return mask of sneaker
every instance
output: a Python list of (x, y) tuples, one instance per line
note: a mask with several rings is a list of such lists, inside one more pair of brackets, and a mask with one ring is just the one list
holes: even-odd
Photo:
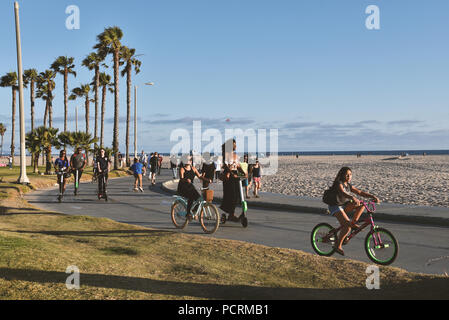
[(136, 192), (138, 191), (138, 188), (134, 188), (133, 191)]
[(140, 192), (144, 192), (143, 188), (141, 187), (139, 187)]

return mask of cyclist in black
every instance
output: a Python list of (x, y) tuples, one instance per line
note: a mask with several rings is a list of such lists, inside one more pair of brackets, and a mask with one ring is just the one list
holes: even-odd
[(68, 176), (70, 165), (69, 167), (69, 162), (66, 156), (66, 153), (63, 149), (60, 153), (60, 157), (56, 160), (54, 166), (55, 170), (58, 175), (58, 184), (60, 184), (60, 176), (62, 173), (63, 177), (63, 193), (65, 192), (66, 188), (66, 180)]
[[(110, 170), (111, 165), (111, 161), (109, 157), (105, 154), (105, 149), (101, 148), (100, 151), (100, 155), (96, 157), (96, 161), (98, 176), (98, 182), (99, 198), (101, 194), (102, 195), (104, 196), (106, 192), (106, 186), (108, 179), (108, 174)], [(103, 181), (103, 175), (105, 179)]]
[[(78, 178), (78, 179), (75, 183), (79, 184), (83, 171), (85, 168), (87, 164), (86, 157), (82, 152), (82, 148), (78, 147), (76, 150), (75, 154), (73, 154), (70, 160), (70, 166), (72, 169), (73, 174), (74, 172), (75, 179)], [(75, 187), (75, 195), (77, 195), (77, 190)], [(76, 175), (76, 172), (78, 172), (78, 175)]]

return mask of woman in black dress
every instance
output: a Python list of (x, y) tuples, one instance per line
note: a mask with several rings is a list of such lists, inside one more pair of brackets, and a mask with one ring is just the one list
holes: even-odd
[(222, 203), (220, 207), (223, 211), (229, 214), (228, 220), (236, 222), (240, 220), (235, 216), (235, 208), (238, 203), (241, 203), (242, 199), (240, 197), (240, 183), (239, 172), (245, 175), (245, 173), (240, 166), (240, 163), (237, 154), (235, 153), (236, 147), (236, 143), (235, 139), (231, 139), (233, 140), (229, 140), (222, 145), (223, 165), (223, 198)]

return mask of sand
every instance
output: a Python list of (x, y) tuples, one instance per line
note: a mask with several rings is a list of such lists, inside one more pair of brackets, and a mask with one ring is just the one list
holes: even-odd
[(262, 181), (262, 191), (291, 195), (321, 198), (324, 190), (332, 183), (339, 169), (344, 166), (349, 166), (353, 172), (352, 184), (359, 189), (378, 196), (383, 202), (412, 205), (426, 206), (449, 207), (449, 156), (445, 155), (439, 156), (420, 156), (400, 158), (389, 156), (364, 156), (360, 158), (353, 156), (301, 156), (297, 159), (296, 157), (279, 157), (279, 168), (277, 174), (273, 176), (263, 176)]

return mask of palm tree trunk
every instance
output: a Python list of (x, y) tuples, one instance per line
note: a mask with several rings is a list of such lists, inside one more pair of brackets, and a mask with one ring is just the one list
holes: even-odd
[(101, 116), (101, 125), (100, 142), (100, 146), (103, 147), (104, 147), (104, 124), (105, 108), (105, 104), (106, 96), (107, 86), (103, 86), (102, 97)]
[(128, 63), (127, 68), (127, 110), (126, 131), (126, 160), (127, 166), (130, 166), (129, 145), (130, 125), (131, 105), (131, 75), (132, 67), (130, 63)]
[[(99, 66), (96, 66), (95, 69), (95, 119), (94, 134), (94, 138), (97, 138), (98, 136), (98, 115), (99, 97), (99, 90), (98, 90), (100, 85), (99, 82), (100, 82), (99, 77), (100, 77)], [(94, 144), (97, 145), (97, 143)]]
[(50, 83), (49, 85), (49, 100), (48, 98), (49, 106), (49, 128), (52, 128), (53, 126), (53, 113), (52, 102), (53, 98), (51, 90), (54, 90), (50, 87)]
[[(33, 79), (31, 79), (30, 84), (30, 95), (31, 113), (31, 132), (35, 131), (34, 130), (34, 116), (35, 98), (35, 84)], [(35, 154), (33, 152), (31, 155), (31, 164), (34, 165)]]
[(31, 80), (30, 87), (31, 85), (30, 92), (31, 112), (31, 131), (35, 130), (34, 129), (34, 120), (35, 96), (35, 85), (34, 80)]
[(86, 133), (89, 134), (89, 112), (90, 114), (89, 105), (89, 98), (90, 97), (86, 96), (85, 105), (85, 115), (86, 129)]
[(119, 165), (118, 157), (119, 145), (119, 140), (118, 142), (119, 136), (119, 49), (114, 50), (114, 92), (115, 96), (114, 103), (114, 122), (113, 143), (114, 165), (114, 169), (118, 171)]
[(14, 167), (15, 161), (15, 156), (14, 158), (15, 148), (15, 124), (16, 104), (16, 89), (13, 85), (12, 90), (12, 121), (11, 140), (11, 151), (12, 163)]
[(47, 125), (48, 111), (49, 113), (48, 98), (46, 101), (46, 106), (44, 116), (43, 126), (46, 127)]

